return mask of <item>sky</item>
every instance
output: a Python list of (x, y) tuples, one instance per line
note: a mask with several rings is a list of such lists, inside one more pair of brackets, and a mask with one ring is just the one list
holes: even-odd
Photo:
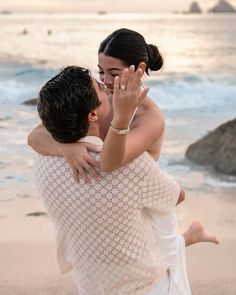
[[(15, 12), (95, 12), (101, 10), (101, 11), (116, 12), (154, 12), (161, 13), (177, 11), (186, 11), (192, 1), (190, 0), (6, 0), (0, 0), (0, 10), (9, 10)], [(198, 2), (203, 9), (205, 10), (210, 7), (218, 1), (216, 0), (199, 0)], [(229, 1), (236, 7), (236, 0)]]

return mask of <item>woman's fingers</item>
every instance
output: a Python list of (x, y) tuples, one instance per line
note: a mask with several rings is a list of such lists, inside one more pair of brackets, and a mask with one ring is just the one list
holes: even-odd
[(128, 68), (124, 69), (121, 78), (115, 77), (114, 83), (113, 104), (114, 114), (124, 119), (130, 119), (129, 117), (140, 102), (140, 98), (143, 98), (143, 95), (145, 95), (146, 91), (142, 94), (141, 90), (140, 85), (141, 78), (143, 74), (141, 67), (136, 71), (133, 65)]
[(130, 74), (129, 69), (125, 68), (127, 69), (124, 69), (120, 80), (120, 90), (124, 90), (124, 92), (127, 88), (128, 80), (129, 80), (129, 76)]
[(137, 70), (134, 75), (133, 81), (133, 85), (136, 87), (140, 86), (140, 83), (143, 73), (141, 68), (137, 69)]
[(129, 94), (130, 92), (131, 91), (138, 90), (140, 86), (140, 82), (143, 74), (142, 69), (140, 68), (135, 71), (135, 67), (132, 65), (131, 65), (128, 70), (128, 72), (124, 77), (124, 82), (121, 82), (121, 88), (126, 82), (126, 89)]
[(99, 177), (98, 173), (95, 168), (98, 167), (99, 169), (99, 162), (98, 162), (87, 152), (90, 151), (95, 152), (99, 152), (100, 148), (95, 145), (87, 143), (75, 143), (71, 144), (66, 144), (63, 150), (63, 155), (72, 168), (74, 178), (76, 182), (79, 182), (79, 179), (84, 179), (87, 183), (89, 179), (88, 175), (97, 178)]
[(77, 174), (78, 174), (77, 178), (78, 182), (80, 178), (84, 179), (84, 180), (86, 183), (89, 182), (88, 176), (86, 172), (83, 167), (81, 167), (81, 166), (77, 168)]
[(93, 167), (101, 168), (100, 167), (100, 163), (93, 158), (89, 156), (86, 158), (86, 161)]
[(98, 173), (94, 167), (97, 166), (98, 166), (98, 162), (94, 161), (89, 162), (85, 163), (83, 167), (87, 174), (87, 176), (94, 177), (97, 179), (100, 179), (101, 178), (99, 173)]
[(137, 87), (140, 86), (140, 82), (143, 72), (142, 74), (142, 69), (140, 68), (136, 71), (135, 72), (135, 67), (136, 66), (132, 65), (128, 68), (124, 69), (124, 70), (120, 79), (117, 75), (117, 77), (115, 77), (114, 84), (114, 93), (119, 93), (118, 91), (120, 90), (126, 92), (133, 89), (137, 86)]
[(76, 181), (78, 183), (80, 178), (84, 179), (85, 182), (89, 182), (89, 178), (93, 177), (91, 178), (101, 179), (101, 177), (94, 167), (99, 167), (99, 163), (95, 160), (92, 158), (87, 158), (86, 160), (87, 162), (80, 163), (73, 168), (73, 174)]
[(92, 178), (96, 178), (94, 179), (101, 180), (102, 179), (101, 175), (96, 171), (97, 170), (93, 168), (93, 170), (92, 168), (89, 172), (89, 176)]
[(79, 182), (79, 174), (77, 169), (73, 168), (72, 169), (74, 178), (77, 183)]
[(116, 76), (114, 80), (114, 86), (113, 87), (114, 91), (114, 95), (116, 95), (118, 92), (120, 88), (120, 80), (119, 76)]

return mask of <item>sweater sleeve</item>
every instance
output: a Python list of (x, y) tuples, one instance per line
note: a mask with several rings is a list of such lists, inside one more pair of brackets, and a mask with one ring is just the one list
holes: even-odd
[(161, 171), (157, 165), (153, 165), (153, 166), (148, 172), (146, 176), (143, 181), (142, 185), (141, 206), (145, 208), (149, 208), (155, 210), (158, 214), (165, 215), (173, 211), (177, 203), (181, 189), (179, 184), (171, 177), (165, 173)]

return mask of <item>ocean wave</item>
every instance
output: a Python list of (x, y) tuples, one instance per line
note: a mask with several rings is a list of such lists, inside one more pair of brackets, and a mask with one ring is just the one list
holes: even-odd
[(39, 91), (43, 84), (52, 77), (56, 70), (35, 68), (30, 65), (21, 65), (5, 64), (0, 67), (0, 81), (1, 79), (0, 88), (0, 104), (16, 104), (20, 103), (25, 100), (37, 97)]
[(25, 100), (36, 97), (40, 88), (38, 85), (33, 84), (29, 82), (29, 83), (20, 82), (13, 80), (6, 80), (1, 82), (0, 87), (0, 104), (11, 104), (20, 103)]
[[(163, 110), (175, 110), (198, 109), (214, 109), (227, 108), (232, 109), (236, 103), (236, 85), (234, 76), (219, 78), (205, 77), (205, 78), (195, 75), (186, 75), (178, 76), (173, 74), (166, 77), (160, 81), (155, 78), (144, 84), (150, 87), (150, 95)], [(35, 68), (30, 65), (18, 65), (15, 67), (12, 66), (3, 68), (0, 72), (1, 83), (0, 86), (0, 104), (18, 104), (25, 100), (36, 97), (43, 84), (53, 76), (56, 72), (55, 70), (47, 69), (41, 69)]]
[(230, 176), (229, 175), (228, 180), (225, 176), (223, 179), (215, 178), (209, 176), (209, 177), (206, 178), (205, 184), (212, 188), (230, 188), (228, 189), (236, 188), (236, 177)]
[(163, 110), (173, 110), (196, 109), (201, 109), (205, 108), (209, 110), (209, 109), (230, 108), (234, 107), (236, 103), (236, 84), (233, 77), (230, 77), (222, 79), (215, 79), (207, 78), (203, 79), (199, 77), (189, 75), (180, 79), (167, 79), (160, 82), (156, 81), (152, 81), (146, 85), (150, 88), (150, 95), (158, 104)]

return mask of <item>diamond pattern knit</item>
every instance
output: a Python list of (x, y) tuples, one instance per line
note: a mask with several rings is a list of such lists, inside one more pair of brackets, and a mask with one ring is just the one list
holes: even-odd
[[(56, 234), (58, 262), (62, 273), (74, 268), (76, 269), (76, 277), (80, 295), (143, 295), (156, 285), (166, 271), (165, 259), (155, 242), (155, 237), (149, 220), (145, 218), (144, 209), (152, 208), (159, 214), (167, 214), (173, 210), (179, 196), (180, 186), (172, 179), (160, 171), (155, 161), (147, 153), (145, 153), (118, 170), (111, 173), (100, 172), (102, 180), (92, 179), (90, 183), (86, 183), (82, 180), (77, 184), (74, 179), (71, 168), (64, 158), (60, 157), (37, 155), (35, 165), (37, 186), (53, 223)], [(99, 153), (90, 153), (93, 157), (99, 160)]]

